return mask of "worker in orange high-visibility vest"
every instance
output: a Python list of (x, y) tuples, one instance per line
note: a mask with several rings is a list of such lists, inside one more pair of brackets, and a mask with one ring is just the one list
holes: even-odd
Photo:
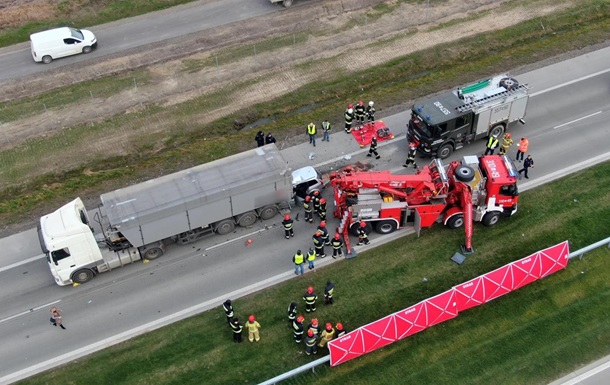
[(526, 137), (522, 137), (518, 145), (518, 148), (516, 156), (516, 160), (519, 162), (523, 161), (524, 157), (524, 155), (527, 151), (528, 150), (529, 142), (527, 138)]

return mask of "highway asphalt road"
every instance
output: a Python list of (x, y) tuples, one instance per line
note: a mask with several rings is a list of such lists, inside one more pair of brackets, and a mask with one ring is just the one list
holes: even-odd
[[(0, 240), (0, 247), (3, 251), (0, 261), (0, 347), (0, 384), (11, 382), (146, 331), (219, 305), (228, 297), (234, 298), (293, 277), (291, 257), (296, 249), (309, 247), (314, 226), (298, 221), (295, 226), (295, 239), (284, 240), (279, 216), (263, 223), (256, 223), (251, 229), (239, 229), (229, 236), (211, 236), (193, 245), (168, 247), (167, 254), (158, 260), (147, 264), (138, 263), (97, 276), (92, 282), (76, 287), (57, 287), (39, 250), (35, 229)], [(511, 130), (516, 138), (526, 135), (530, 138), (530, 149), (535, 161), (530, 180), (522, 184), (522, 188), (532, 187), (546, 180), (548, 175), (561, 176), (569, 166), (594, 159), (608, 159), (609, 130), (607, 122), (610, 115), (607, 101), (610, 96), (610, 74), (604, 65), (610, 58), (610, 49), (604, 49), (517, 77), (533, 86), (526, 126), (517, 125)], [(403, 173), (413, 173), (399, 166), (405, 159), (406, 142), (404, 136), (408, 112), (382, 118), (397, 136), (394, 140), (380, 143), (381, 160), (372, 161), (364, 156), (366, 149), (360, 149), (353, 139), (336, 128), (332, 138), (332, 145), (320, 142), (315, 148), (306, 143), (282, 150), (293, 168), (317, 163), (324, 172), (356, 161), (371, 162), (375, 169), (390, 169)], [(49, 308), (52, 304), (64, 310), (65, 331), (48, 326)], [(484, 142), (478, 142), (457, 152), (452, 158), (457, 159), (464, 155), (482, 154)], [(373, 246), (383, 240), (373, 233), (371, 237)], [(475, 224), (475, 231), (485, 231), (484, 227)], [(293, 214), (303, 217), (302, 210), (296, 209)], [(257, 309), (238, 309), (245, 314)], [(254, 240), (249, 247), (244, 246), (247, 239)], [(333, 259), (327, 258), (320, 263), (332, 263)], [(610, 378), (610, 374), (601, 372), (602, 378)], [(332, 202), (330, 190), (324, 194)], [(335, 227), (338, 221), (332, 220), (330, 226)], [(421, 165), (428, 160), (418, 159)]]
[[(34, 62), (31, 55), (29, 42), (23, 43), (13, 46), (0, 49), (0, 82), (11, 79), (15, 79), (67, 65), (132, 49), (169, 39), (178, 37), (278, 11), (283, 8), (272, 4), (267, 0), (229, 0), (215, 1), (203, 0), (168, 9), (110, 23), (90, 28), (98, 40), (99, 47), (91, 53), (86, 55), (77, 55), (54, 61), (47, 65)], [(78, 27), (88, 29), (87, 25)]]

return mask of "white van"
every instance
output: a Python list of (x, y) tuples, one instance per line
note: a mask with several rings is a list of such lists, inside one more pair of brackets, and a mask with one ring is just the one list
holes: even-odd
[(97, 44), (96, 38), (92, 32), (84, 29), (81, 30), (68, 27), (63, 27), (36, 33), (30, 35), (31, 46), (31, 50), (34, 61), (48, 64), (54, 59), (81, 53), (90, 53)]

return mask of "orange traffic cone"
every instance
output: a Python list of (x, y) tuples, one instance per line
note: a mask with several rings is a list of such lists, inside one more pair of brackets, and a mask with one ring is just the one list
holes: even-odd
[(248, 239), (245, 243), (245, 246), (247, 247), (251, 246), (250, 245), (253, 241), (252, 239)]

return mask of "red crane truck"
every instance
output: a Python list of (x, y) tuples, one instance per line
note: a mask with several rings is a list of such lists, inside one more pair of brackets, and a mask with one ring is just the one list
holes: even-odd
[(429, 166), (425, 166), (414, 175), (396, 175), (386, 171), (357, 171), (347, 168), (330, 175), (330, 183), (334, 188), (335, 211), (334, 216), (342, 220), (338, 231), (343, 234), (349, 252), (349, 232), (355, 235), (360, 222), (364, 221), (367, 225), (366, 232), (374, 230), (381, 234), (389, 234), (400, 228), (413, 227), (419, 236), (420, 229), (432, 226), (436, 222), (441, 222), (451, 228), (458, 228), (465, 225), (466, 236), (465, 243), (462, 248), (465, 253), (473, 252), (471, 242), (473, 221), (481, 222), (487, 226), (495, 225), (502, 216), (511, 216), (517, 212), (518, 193), (517, 182), (518, 172), (512, 161), (506, 156), (493, 155), (480, 157), (472, 156), (465, 156), (462, 162), (455, 161), (445, 168), (441, 159), (434, 159)]

